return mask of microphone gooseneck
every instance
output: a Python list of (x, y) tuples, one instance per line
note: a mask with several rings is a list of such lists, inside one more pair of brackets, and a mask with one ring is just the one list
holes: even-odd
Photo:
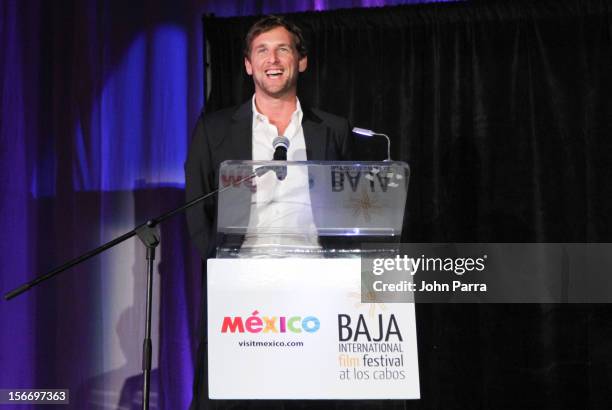
[(367, 129), (356, 127), (352, 128), (352, 132), (360, 135), (369, 137), (376, 136), (382, 136), (386, 138), (387, 142), (387, 158), (383, 161), (391, 161), (391, 143), (390, 139), (387, 134), (378, 133), (374, 131)]

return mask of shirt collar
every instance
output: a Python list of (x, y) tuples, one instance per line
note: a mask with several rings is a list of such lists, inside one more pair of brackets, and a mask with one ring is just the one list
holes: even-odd
[[(255, 102), (255, 95), (253, 95), (252, 100), (252, 111), (254, 119), (258, 120), (259, 122), (263, 122), (268, 123), (269, 119), (264, 115), (258, 112)], [(296, 95), (296, 109), (292, 115), (292, 118), (296, 116), (297, 116), (300, 121), (303, 114), (299, 98), (298, 99)]]

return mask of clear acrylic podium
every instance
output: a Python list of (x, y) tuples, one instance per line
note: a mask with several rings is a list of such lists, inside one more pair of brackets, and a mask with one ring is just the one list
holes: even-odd
[[(207, 260), (207, 314), (209, 398), (226, 400), (328, 400), (419, 399), (420, 395), (415, 311), (412, 303), (393, 303), (375, 316), (363, 315), (364, 311), (374, 312), (375, 305), (362, 301), (362, 256), (394, 252), (401, 239), (409, 176), (409, 167), (403, 162), (254, 162), (226, 161), (220, 166), (218, 210), (217, 257)], [(354, 343), (372, 346), (392, 344), (396, 350), (391, 355), (399, 360), (395, 372), (378, 380), (371, 368), (372, 378), (363, 379), (364, 370), (357, 366), (349, 368), (338, 360)], [(366, 320), (374, 330), (376, 321), (394, 319), (402, 334), (380, 342), (355, 331), (355, 338), (342, 339), (333, 326), (339, 326), (340, 316), (355, 323)], [(302, 328), (290, 327), (301, 320)]]
[(219, 193), (218, 208), (218, 237), (217, 258), (347, 257), (360, 256), (362, 243), (395, 243), (400, 242), (409, 180), (409, 166), (403, 162), (340, 162), (318, 161), (292, 162), (270, 161), (225, 161), (220, 165), (219, 188), (228, 188)]

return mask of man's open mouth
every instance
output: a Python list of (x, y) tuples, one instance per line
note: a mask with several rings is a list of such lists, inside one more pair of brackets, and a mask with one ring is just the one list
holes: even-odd
[(266, 70), (265, 73), (269, 78), (276, 78), (280, 77), (283, 73), (283, 70), (279, 69), (269, 69), (271, 70)]

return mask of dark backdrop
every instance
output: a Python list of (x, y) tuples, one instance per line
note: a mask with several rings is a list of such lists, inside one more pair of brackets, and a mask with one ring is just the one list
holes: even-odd
[[(83, 0), (0, 0), (0, 259), (0, 291), (5, 292), (184, 201), (184, 163), (191, 130), (203, 105), (202, 15), (232, 16), (429, 2), (436, 0)], [(134, 239), (9, 302), (0, 301), (0, 388), (70, 388), (71, 405), (61, 408), (90, 409), (139, 408), (144, 307), (144, 251)], [(164, 224), (155, 278), (153, 338), (154, 358), (152, 408), (186, 409), (191, 399), (200, 310), (200, 260), (189, 240), (183, 218), (177, 218)], [(4, 407), (37, 408), (34, 404)]]
[[(299, 97), (307, 103), (349, 118), (354, 125), (390, 134), (393, 145), (392, 158), (408, 162), (412, 171), (404, 240), (431, 242), (611, 242), (611, 218), (612, 96), (612, 26), (610, 1), (571, 1), (567, 0), (459, 3), (296, 14), (289, 16), (304, 29), (310, 45), (309, 68), (300, 81)], [(418, 305), (417, 312), (422, 400), (405, 404), (414, 409), (492, 409), (517, 408), (583, 409), (612, 407), (612, 309), (606, 305), (531, 305)], [(210, 111), (240, 103), (253, 95), (251, 80), (243, 72), (241, 40), (254, 18), (204, 18), (203, 24), (211, 58), (210, 95), (206, 108)], [(385, 145), (360, 140), (358, 159), (384, 159)]]
[[(355, 125), (387, 131), (394, 140), (394, 155), (412, 165), (408, 237), (417, 240), (485, 239), (609, 241), (609, 190), (606, 186), (609, 128), (610, 2), (508, 2), (498, 5), (467, 4), (399, 11), (372, 10), (372, 16), (389, 16), (354, 28), (356, 43), (327, 56), (322, 45), (313, 46), (305, 85), (320, 70), (317, 86), (300, 91), (322, 108), (349, 116)], [(419, 0), (133, 0), (2, 0), (0, 10), (0, 291), (5, 291), (183, 201), (183, 163), (191, 130), (202, 106), (202, 13), (230, 16), (423, 2)], [(612, 328), (608, 306), (417, 306), (423, 398), (406, 406), (419, 408), (608, 408), (610, 404), (610, 344)], [(18, 299), (0, 303), (0, 388), (70, 388), (74, 400), (68, 408), (116, 408), (138, 396), (143, 308), (143, 250), (133, 241)], [(183, 220), (177, 219), (164, 228), (156, 283), (160, 285), (158, 363), (155, 380), (157, 408), (183, 409), (190, 401), (199, 308), (199, 261), (189, 242)], [(217, 99), (222, 92), (237, 101), (250, 91), (224, 82), (224, 88), (214, 89), (209, 108), (232, 103)], [(342, 35), (349, 20), (363, 17), (340, 12), (334, 24), (327, 22), (327, 36)], [(401, 32), (405, 43), (381, 43), (379, 36)], [(385, 70), (396, 70), (405, 88), (387, 80)], [(415, 49), (409, 64), (390, 64)], [(375, 75), (364, 76), (361, 69), (375, 66)], [(375, 46), (385, 59), (364, 51)], [(241, 61), (232, 62), (230, 70), (241, 68)], [(86, 406), (76, 400), (85, 391)], [(316, 66), (339, 60), (334, 67)], [(346, 50), (359, 49), (359, 59)]]

